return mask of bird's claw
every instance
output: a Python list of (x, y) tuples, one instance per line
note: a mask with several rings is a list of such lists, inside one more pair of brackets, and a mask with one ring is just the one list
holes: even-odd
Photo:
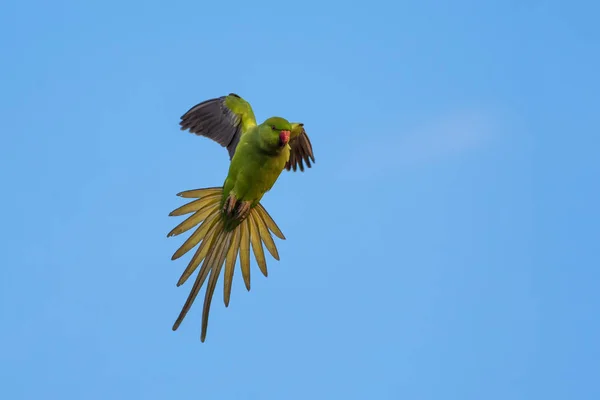
[(231, 194), (226, 200), (223, 207), (223, 212), (228, 215), (232, 217), (241, 221), (245, 219), (248, 215), (250, 211), (250, 207), (251, 203), (248, 201), (239, 201)]

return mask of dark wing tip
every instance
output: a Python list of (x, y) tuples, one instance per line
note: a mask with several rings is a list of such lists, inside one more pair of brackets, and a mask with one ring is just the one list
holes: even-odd
[(242, 121), (240, 116), (227, 107), (225, 103), (226, 96), (210, 99), (197, 104), (189, 109), (181, 118), (180, 124), (180, 130), (189, 132), (198, 136), (203, 136), (208, 138), (227, 148), (231, 158), (241, 134), (241, 129)]
[(291, 145), (291, 152), (290, 157), (285, 166), (285, 170), (289, 171), (293, 170), (295, 173), (298, 169), (302, 172), (304, 172), (306, 168), (312, 168), (311, 159), (314, 164), (315, 160), (311, 142), (304, 128), (301, 133), (294, 141)]

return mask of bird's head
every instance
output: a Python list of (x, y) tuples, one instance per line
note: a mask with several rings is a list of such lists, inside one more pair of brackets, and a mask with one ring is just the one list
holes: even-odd
[(292, 126), (289, 121), (280, 117), (271, 117), (262, 124), (261, 135), (265, 144), (272, 149), (283, 148), (289, 143)]

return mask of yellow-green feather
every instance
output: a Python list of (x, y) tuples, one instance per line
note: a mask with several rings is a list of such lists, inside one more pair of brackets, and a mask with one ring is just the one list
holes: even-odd
[[(175, 253), (173, 259), (180, 257), (199, 244), (198, 248), (178, 281), (177, 285), (183, 285), (202, 262), (201, 267), (179, 316), (173, 326), (173, 330), (177, 329), (186, 315), (204, 283), (208, 279), (203, 308), (201, 341), (205, 340), (211, 303), (219, 275), (225, 263), (224, 284), (224, 302), (227, 307), (230, 300), (235, 265), (239, 254), (241, 271), (246, 288), (250, 291), (250, 246), (260, 270), (264, 276), (268, 275), (267, 266), (263, 244), (275, 259), (279, 260), (279, 254), (271, 233), (284, 240), (284, 235), (268, 213), (259, 203), (263, 196), (275, 183), (289, 158), (289, 146), (285, 146), (273, 153), (279, 142), (278, 129), (291, 130), (290, 123), (281, 118), (272, 118), (257, 127), (250, 105), (242, 99), (231, 95), (226, 98), (226, 105), (241, 118), (243, 133), (232, 159), (227, 177), (222, 188), (211, 188), (190, 190), (179, 193), (180, 197), (197, 199), (174, 210), (170, 215), (182, 215), (193, 213), (170, 232), (169, 236), (178, 235), (200, 225)], [(233, 213), (221, 211), (225, 201), (231, 194), (236, 201), (252, 205), (246, 218), (242, 220)]]
[(240, 226), (241, 231), (240, 252), (240, 264), (243, 277), (246, 288), (249, 292), (251, 279), (250, 278), (250, 240), (249, 223), (248, 219), (245, 219)]
[[(211, 303), (215, 288), (220, 272), (224, 267), (224, 302), (227, 307), (230, 300), (235, 266), (239, 253), (240, 267), (246, 288), (250, 291), (250, 246), (252, 248), (255, 259), (262, 273), (267, 277), (267, 266), (263, 247), (263, 243), (273, 257), (279, 259), (278, 251), (271, 235), (270, 230), (278, 236), (283, 236), (273, 220), (259, 203), (252, 207), (247, 217), (232, 230), (227, 230), (219, 196), (217, 191), (196, 190), (185, 192), (191, 198), (200, 197), (204, 202), (194, 200), (187, 204), (189, 210), (201, 207), (171, 232), (179, 234), (196, 226), (194, 231), (173, 255), (173, 259), (179, 258), (197, 246), (192, 258), (183, 272), (177, 284), (179, 286), (185, 283), (196, 270), (201, 265), (185, 303), (173, 327), (173, 331), (178, 328), (187, 314), (203, 285), (208, 280), (203, 309), (201, 340), (205, 340)], [(221, 197), (223, 191), (219, 188)]]
[(268, 275), (267, 266), (259, 230), (255, 221), (255, 213), (251, 213), (249, 217), (248, 216), (249, 221), (250, 233), (250, 239), (255, 258), (260, 270), (266, 278)]
[(224, 303), (227, 308), (229, 303), (231, 293), (232, 283), (235, 267), (236, 260), (238, 253), (240, 244), (241, 234), (240, 229), (236, 229), (233, 233), (232, 243), (227, 253), (224, 277)]

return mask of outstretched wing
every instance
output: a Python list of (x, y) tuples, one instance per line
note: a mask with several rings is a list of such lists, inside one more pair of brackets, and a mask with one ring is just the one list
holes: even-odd
[(292, 123), (292, 130), (289, 144), (291, 149), (289, 159), (285, 166), (286, 171), (301, 169), (299, 171), (304, 171), (303, 161), (309, 169), (311, 167), (311, 161), (315, 162), (312, 146), (307, 134), (302, 123)]
[(251, 127), (256, 126), (256, 120), (252, 109), (249, 103), (236, 94), (232, 93), (228, 95), (204, 101), (194, 106), (183, 115), (180, 122), (181, 130), (187, 130), (191, 133), (209, 138), (227, 148), (230, 159), (233, 157), (237, 145), (242, 134), (248, 131)]

